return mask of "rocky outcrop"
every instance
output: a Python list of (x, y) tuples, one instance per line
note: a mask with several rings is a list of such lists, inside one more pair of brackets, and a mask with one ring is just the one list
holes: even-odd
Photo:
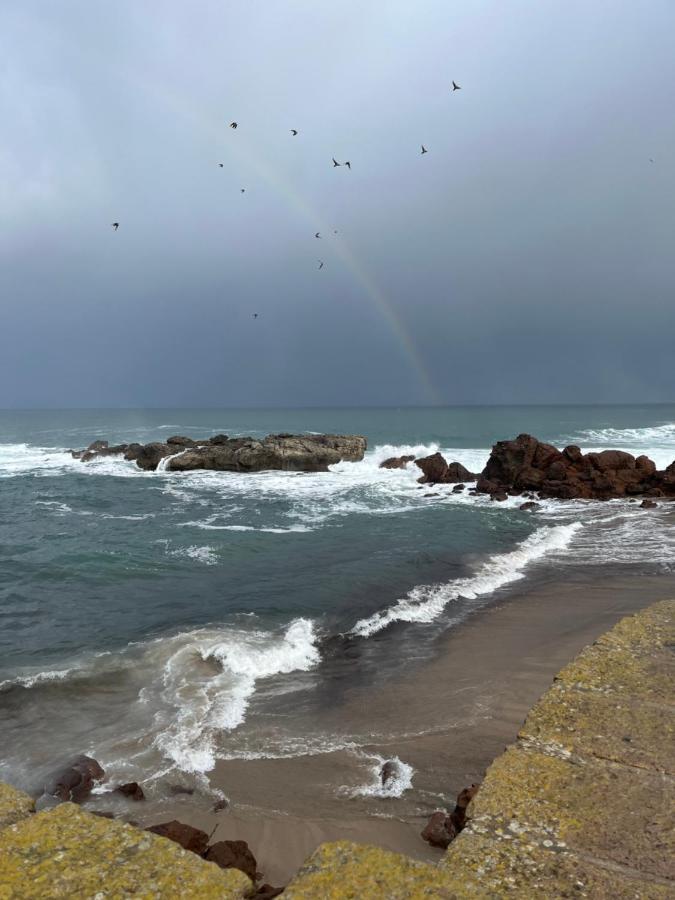
[(429, 456), (416, 460), (415, 464), (422, 470), (423, 474), (417, 481), (423, 484), (428, 483), (432, 484), (443, 483), (462, 483), (476, 480), (478, 476), (470, 472), (460, 462), (452, 462), (448, 464), (442, 455), (438, 452)]
[(625, 451), (613, 450), (583, 454), (578, 446), (572, 445), (560, 450), (527, 434), (521, 434), (515, 439), (496, 443), (477, 484), (477, 491), (494, 496), (506, 493), (517, 494), (526, 491), (536, 491), (539, 496), (563, 499), (610, 499), (636, 495), (661, 496), (665, 494), (675, 496), (675, 462), (663, 472), (658, 472), (654, 463), (645, 456), (635, 457)]
[(324, 472), (330, 465), (343, 461), (360, 461), (365, 454), (367, 443), (364, 437), (356, 435), (298, 435), (286, 434), (270, 435), (261, 440), (249, 437), (233, 438), (220, 434), (203, 440), (195, 440), (179, 435), (170, 437), (164, 442), (122, 444), (110, 447), (106, 441), (96, 441), (83, 451), (71, 451), (73, 457), (85, 462), (104, 456), (121, 455), (128, 461), (135, 461), (139, 468), (150, 471), (156, 470), (162, 460), (169, 458), (166, 464), (167, 471), (188, 471), (201, 469), (222, 471), (251, 472), (266, 470), (277, 470), (301, 472)]
[(137, 802), (141, 801), (145, 799), (145, 795), (140, 785), (136, 782), (131, 782), (129, 783), (121, 784), (114, 789), (114, 793), (118, 793)]
[(414, 461), (415, 457), (414, 455), (405, 455), (397, 457), (391, 457), (386, 459), (380, 463), (379, 468), (392, 469), (399, 469), (406, 468), (408, 463)]

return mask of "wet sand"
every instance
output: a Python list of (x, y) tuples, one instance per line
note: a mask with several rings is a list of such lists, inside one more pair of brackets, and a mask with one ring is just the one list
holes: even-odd
[[(221, 789), (230, 800), (230, 808), (213, 813), (206, 797), (202, 806), (195, 797), (167, 800), (137, 809), (144, 823), (178, 818), (214, 833), (213, 839), (247, 839), (266, 881), (284, 885), (316, 846), (325, 840), (350, 839), (377, 845), (423, 859), (437, 860), (442, 852), (426, 846), (418, 834), (433, 809), (450, 805), (461, 788), (481, 780), (486, 767), (514, 739), (530, 707), (549, 686), (554, 675), (581, 650), (621, 618), (657, 600), (675, 595), (675, 576), (592, 578), (576, 571), (565, 581), (526, 586), (478, 611), (438, 639), (434, 659), (375, 687), (360, 685), (345, 692), (339, 703), (322, 711), (312, 722), (318, 733), (349, 736), (358, 747), (293, 758), (219, 761), (210, 783)], [(399, 758), (414, 768), (413, 786), (399, 798), (354, 795), (354, 788), (373, 781), (377, 760), (367, 754)]]

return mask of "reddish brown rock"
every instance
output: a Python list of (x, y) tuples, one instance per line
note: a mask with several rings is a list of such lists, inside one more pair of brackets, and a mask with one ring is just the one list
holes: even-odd
[(446, 849), (458, 833), (450, 816), (448, 816), (446, 812), (440, 811), (433, 814), (428, 820), (427, 824), (421, 833), (423, 839), (433, 846)]
[(414, 455), (406, 455), (402, 456), (389, 458), (380, 463), (379, 467), (387, 469), (399, 469), (406, 468), (408, 463), (415, 459)]
[(451, 819), (458, 833), (465, 827), (466, 821), (466, 811), (471, 801), (478, 792), (480, 785), (473, 783), (470, 787), (463, 789), (458, 796), (455, 808), (451, 814)]
[(253, 896), (254, 900), (273, 900), (284, 892), (284, 887), (276, 888), (268, 884), (262, 884)]
[(95, 783), (102, 781), (105, 776), (104, 770), (96, 760), (85, 755), (77, 757), (69, 764), (49, 777), (44, 786), (44, 794), (61, 800), (79, 803), (88, 796)]
[(173, 841), (185, 849), (201, 856), (206, 852), (208, 844), (209, 836), (203, 831), (175, 820), (166, 822), (149, 827), (145, 829), (150, 832)]
[(520, 511), (528, 511), (533, 512), (540, 508), (540, 504), (533, 501), (526, 501), (519, 506)]
[(235, 868), (241, 870), (255, 882), (257, 871), (257, 863), (246, 841), (235, 841), (225, 840), (214, 843), (203, 854), (204, 859), (214, 863), (224, 869)]
[(415, 464), (423, 471), (423, 476), (417, 480), (421, 483), (456, 483), (476, 480), (478, 476), (470, 472), (460, 463), (455, 461), (448, 464), (442, 455), (438, 452), (427, 457), (416, 459)]
[(116, 787), (114, 792), (121, 794), (137, 802), (145, 799), (144, 793), (140, 785), (136, 782), (131, 782), (120, 785)]
[(542, 496), (563, 499), (609, 499), (639, 495), (655, 496), (656, 491), (675, 496), (675, 463), (664, 472), (658, 472), (653, 462), (643, 455), (636, 460), (630, 453), (618, 450), (605, 450), (584, 455), (576, 445), (567, 446), (562, 453), (551, 445), (539, 441), (530, 435), (521, 434), (516, 439), (495, 444), (485, 468), (478, 481), (478, 492), (492, 495), (536, 491)]
[(646, 509), (650, 509), (657, 508), (658, 504), (654, 500), (648, 499), (644, 499), (640, 504), (640, 508)]

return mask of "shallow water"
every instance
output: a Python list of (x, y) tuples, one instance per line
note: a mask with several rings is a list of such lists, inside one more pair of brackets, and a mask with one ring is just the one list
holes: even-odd
[[(62, 757), (85, 750), (99, 758), (112, 776), (165, 779), (190, 776), (205, 784), (219, 759), (322, 751), (341, 740), (340, 735), (265, 729), (271, 719), (327, 707), (352, 686), (381, 681), (431, 656), (437, 635), (520, 582), (571, 576), (579, 567), (608, 572), (669, 573), (675, 556), (674, 514), (666, 504), (648, 513), (629, 503), (547, 502), (535, 516), (518, 511), (518, 497), (499, 505), (442, 487), (419, 490), (417, 469), (381, 470), (378, 463), (391, 454), (440, 452), (478, 472), (493, 442), (526, 431), (560, 446), (576, 442), (585, 450), (613, 447), (650, 455), (661, 468), (675, 459), (675, 406), (638, 407), (473, 408), (396, 410), (216, 410), (0, 412), (0, 712), (4, 740), (0, 758), (0, 777), (27, 785)], [(365, 433), (370, 447), (363, 463), (341, 463), (324, 474), (143, 473), (132, 463), (109, 458), (82, 465), (66, 452), (102, 437), (114, 442), (222, 433), (260, 435), (276, 431)], [(402, 774), (397, 787), (404, 792), (409, 781)]]

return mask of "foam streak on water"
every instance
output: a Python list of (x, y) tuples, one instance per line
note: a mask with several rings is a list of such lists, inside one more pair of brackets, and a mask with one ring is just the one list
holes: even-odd
[(441, 614), (449, 602), (462, 598), (473, 599), (493, 592), (509, 583), (523, 578), (526, 566), (549, 553), (566, 549), (581, 524), (577, 522), (566, 525), (540, 528), (521, 543), (517, 549), (508, 553), (494, 556), (481, 566), (476, 575), (441, 585), (416, 587), (390, 608), (357, 622), (351, 632), (357, 636), (367, 637), (385, 628), (395, 621), (426, 623), (433, 621)]

